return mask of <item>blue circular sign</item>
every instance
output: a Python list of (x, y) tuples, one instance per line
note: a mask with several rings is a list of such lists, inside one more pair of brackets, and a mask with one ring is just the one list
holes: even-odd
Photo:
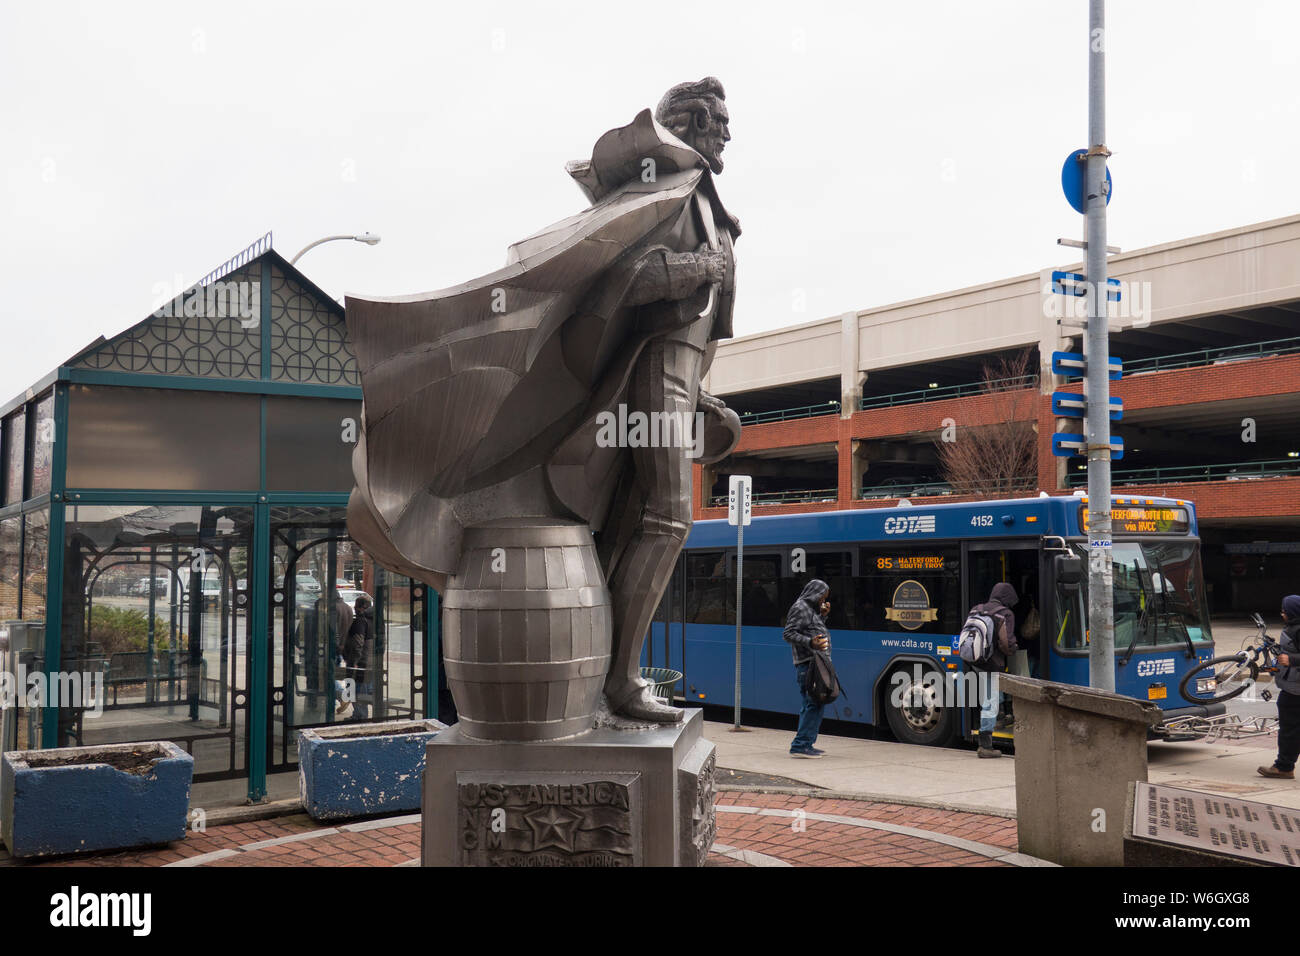
[[(1087, 149), (1079, 149), (1071, 152), (1063, 165), (1061, 175), (1062, 188), (1071, 207), (1081, 214), (1086, 214), (1085, 197), (1086, 161)], [(1108, 205), (1113, 195), (1113, 185), (1108, 167), (1106, 171), (1107, 194), (1106, 201)]]

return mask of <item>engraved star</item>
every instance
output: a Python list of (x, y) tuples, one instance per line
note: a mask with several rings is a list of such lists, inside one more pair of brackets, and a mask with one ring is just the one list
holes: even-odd
[(524, 818), (532, 830), (534, 838), (533, 850), (540, 850), (552, 845), (565, 852), (574, 852), (574, 838), (577, 825), (582, 819), (582, 815), (572, 810), (555, 806), (545, 806), (526, 814)]

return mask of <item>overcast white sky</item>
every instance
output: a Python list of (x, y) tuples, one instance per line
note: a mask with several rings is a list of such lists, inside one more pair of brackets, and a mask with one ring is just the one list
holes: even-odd
[[(328, 292), (394, 295), (443, 288), (502, 266), (506, 245), (580, 209), (585, 202), (562, 168), (677, 82), (716, 74), (727, 88), (732, 134), (719, 187), (726, 205), (740, 220), (736, 333), (745, 334), (1028, 272), (1072, 259), (1054, 244), (1058, 236), (1079, 236), (1082, 223), (1060, 194), (1060, 167), (1069, 150), (1086, 145), (1087, 0), (987, 0), (658, 4), (481, 2), (452, 4), (382, 2), (8, 3), (0, 16), (0, 109), (5, 187), (0, 235), (0, 399), (10, 398), (101, 333), (114, 334), (146, 316), (162, 283), (190, 283), (270, 229), (285, 257), (324, 234), (370, 231), (383, 235), (380, 246), (333, 242), (306, 255), (299, 266)], [(1107, 137), (1116, 192), (1108, 213), (1110, 241), (1127, 249), (1299, 213), (1300, 4), (1287, 0), (1109, 0)]]

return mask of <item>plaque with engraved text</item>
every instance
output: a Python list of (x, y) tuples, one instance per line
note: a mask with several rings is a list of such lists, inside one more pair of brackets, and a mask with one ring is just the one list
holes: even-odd
[(641, 815), (638, 773), (524, 772), (503, 773), (457, 772), (457, 836), (462, 866), (552, 867), (587, 866), (620, 867), (641, 865)]
[(681, 816), (679, 827), (681, 845), (680, 858), (682, 865), (704, 866), (716, 836), (715, 792), (716, 755), (714, 744), (700, 739), (687, 755), (679, 769), (678, 799)]
[(1253, 862), (1292, 866), (1300, 866), (1300, 811), (1278, 806), (1138, 781), (1135, 787), (1133, 834), (1135, 838), (1168, 843), (1245, 859)]

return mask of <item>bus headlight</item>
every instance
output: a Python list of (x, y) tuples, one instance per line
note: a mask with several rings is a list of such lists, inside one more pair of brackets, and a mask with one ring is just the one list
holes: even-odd
[(1217, 686), (1217, 682), (1215, 678), (1212, 677), (1208, 678), (1201, 678), (1196, 681), (1196, 691), (1198, 695), (1206, 695), (1215, 693)]

